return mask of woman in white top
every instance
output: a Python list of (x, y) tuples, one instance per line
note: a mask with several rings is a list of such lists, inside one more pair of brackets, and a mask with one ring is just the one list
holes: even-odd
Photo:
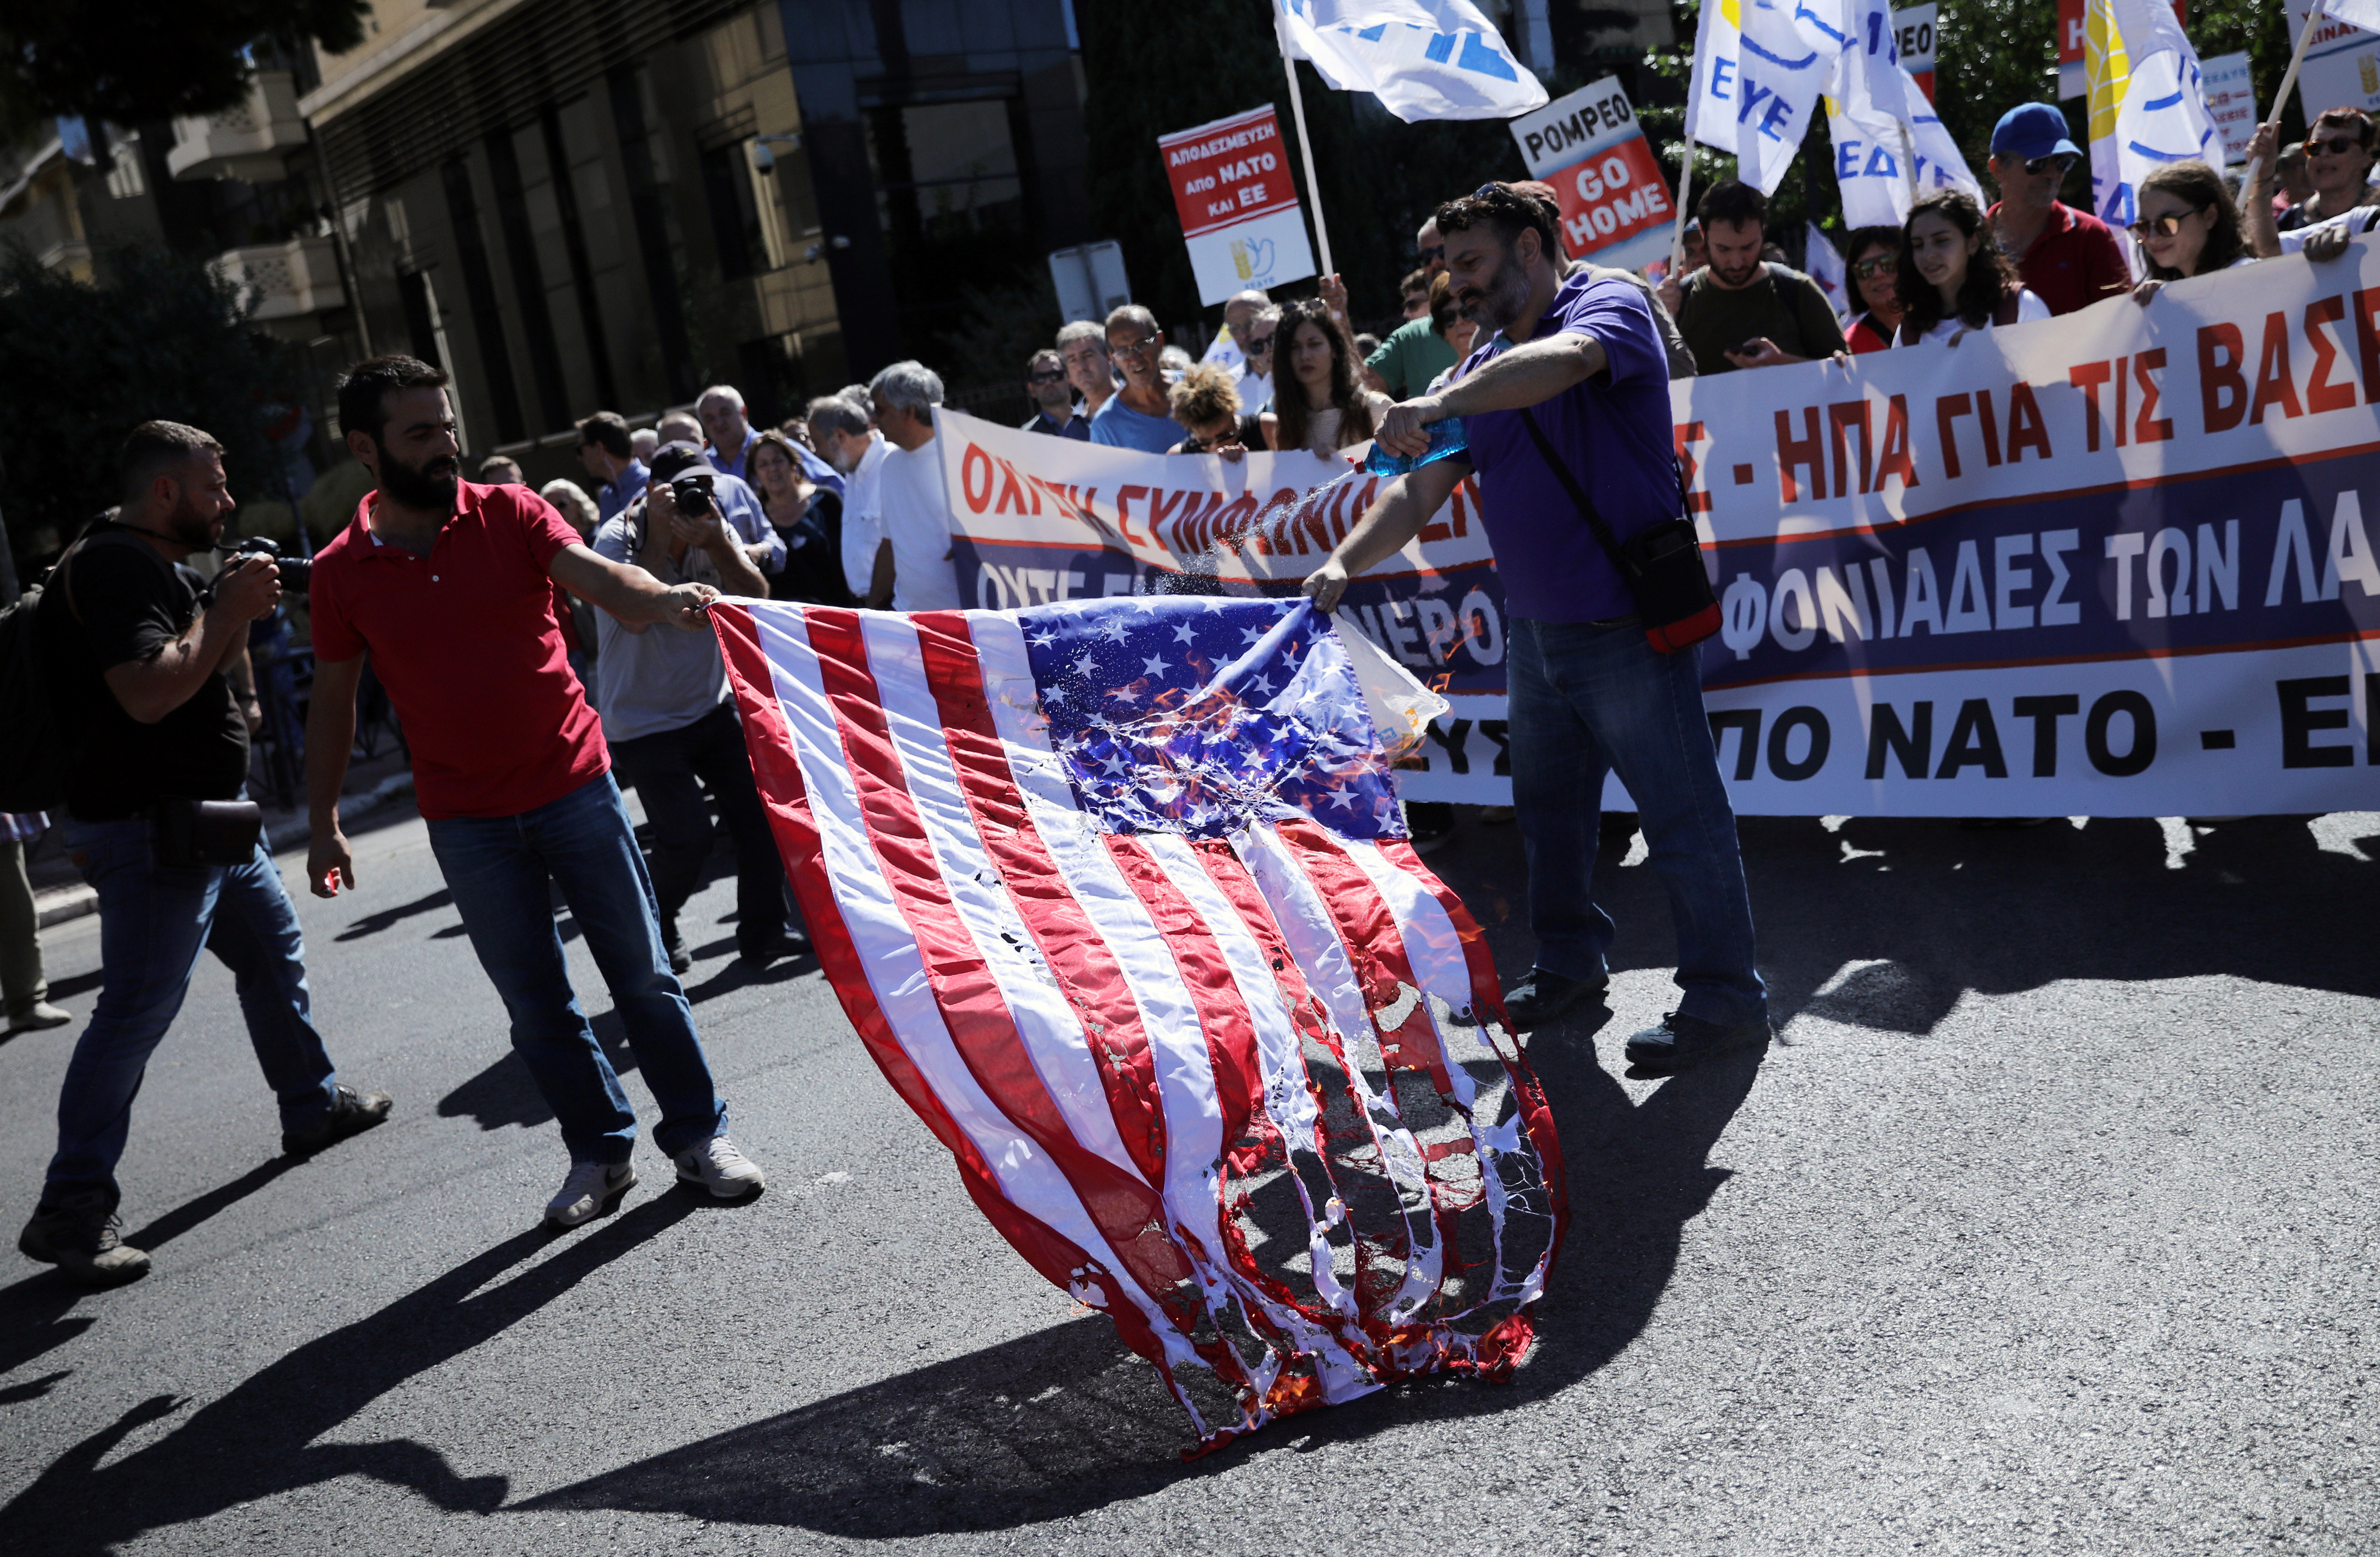
[(1904, 347), (1933, 341), (1955, 343), (1966, 334), (1990, 327), (2048, 319), (2052, 312), (2039, 297), (2022, 286), (2013, 267), (1991, 237), (1982, 212), (1973, 198), (1960, 190), (1942, 190), (1916, 201), (1903, 228), (1896, 284), (1906, 310), (1894, 344)]
[(1323, 456), (1372, 437), (1376, 406), (1386, 407), (1388, 399), (1360, 383), (1361, 358), (1322, 298), (1299, 299), (1283, 307), (1275, 335), (1276, 377), (1272, 408), (1262, 414), (1261, 426), (1269, 446), (1277, 450), (1305, 448)]
[(2130, 229), (2141, 249), (2147, 277), (2133, 289), (2133, 299), (2145, 306), (2167, 283), (2256, 262), (2249, 251), (2239, 212), (2223, 176), (2204, 162), (2194, 160), (2160, 165), (2143, 180), (2136, 196), (2137, 219)]

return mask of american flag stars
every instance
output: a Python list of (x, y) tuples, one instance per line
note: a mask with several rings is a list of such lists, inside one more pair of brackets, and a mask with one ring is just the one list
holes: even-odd
[(1058, 760), (1085, 810), (1111, 831), (1222, 837), (1255, 821), (1305, 815), (1349, 836), (1369, 839), (1403, 836), (1387, 758), (1369, 722), (1361, 684), (1330, 625), (1305, 602), (1165, 596), (1024, 611), (1026, 644)]

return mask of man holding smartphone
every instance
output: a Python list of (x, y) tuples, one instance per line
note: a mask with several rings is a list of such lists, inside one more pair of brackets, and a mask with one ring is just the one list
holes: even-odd
[(58, 1143), (36, 1211), (19, 1237), (20, 1251), (88, 1285), (117, 1285), (147, 1272), (148, 1255), (120, 1242), (115, 1174), (148, 1060), (176, 1016), (204, 948), (231, 968), (254, 1052), (279, 1104), (285, 1153), (310, 1155), (387, 1117), (390, 1096), (341, 1086), (312, 1019), (299, 925), (278, 872), (261, 838), (231, 863), (172, 862), (163, 828), (169, 808), (237, 800), (244, 792), (254, 699), (245, 666), (249, 626), (272, 613), (281, 595), (278, 569), (268, 557), (238, 556), (206, 584), (185, 560), (215, 545), (234, 507), (216, 439), (191, 426), (153, 420), (133, 429), (121, 453), (122, 505), (71, 545), (43, 590), (37, 627), (62, 735), (74, 748), (64, 841), (100, 900), (103, 984), (91, 1021), (78, 1040), (58, 1100)]
[(444, 372), (409, 357), (381, 357), (356, 365), (339, 386), (339, 419), (347, 447), (377, 480), (347, 528), (317, 555), (310, 596), (317, 665), (306, 746), (312, 826), (309, 885), (321, 897), (357, 884), (351, 851), (338, 826), (337, 802), (354, 733), (356, 693), (367, 651), (404, 724), (429, 839), (479, 959), (508, 1008), (512, 1038), (560, 1125), (572, 1166), (545, 1212), (553, 1224), (572, 1227), (612, 1207), (634, 1182), (635, 1113), (571, 987), (548, 892), (558, 885), (609, 987), (643, 1077), (662, 1113), (654, 1135), (681, 1178), (726, 1199), (758, 1193), (763, 1174), (726, 1137), (726, 1113), (662, 943), (653, 892), (613, 781), (604, 737), (568, 661), (553, 603), (555, 584), (621, 620), (709, 634), (710, 585), (665, 585), (639, 568), (599, 557), (552, 507), (526, 488), (465, 484)]
[(1672, 314), (1702, 375), (1806, 361), (1844, 353), (1848, 349), (1839, 317), (1810, 276), (1765, 260), (1767, 200), (1756, 188), (1730, 179), (1712, 187), (1697, 204), (1706, 237), (1707, 264), (1684, 278), (1666, 280), (1655, 294)]

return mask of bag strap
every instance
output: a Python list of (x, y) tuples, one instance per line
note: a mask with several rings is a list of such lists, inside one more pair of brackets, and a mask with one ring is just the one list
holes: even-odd
[(1518, 413), (1538, 453), (1556, 476), (1595, 537), (1623, 578), (1633, 577), (1615, 537), (1590, 497), (1565, 463), (1559, 456), (1529, 408), (1524, 407)]

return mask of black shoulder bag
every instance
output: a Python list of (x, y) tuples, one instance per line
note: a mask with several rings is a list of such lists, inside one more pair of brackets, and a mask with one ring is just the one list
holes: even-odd
[(1716, 634), (1721, 624), (1721, 613), (1703, 563), (1698, 533), (1683, 515), (1653, 525), (1621, 544), (1616, 538), (1580, 481), (1559, 456), (1528, 408), (1519, 414), (1541, 456), (1554, 472), (1596, 539), (1631, 588), (1647, 640), (1658, 652), (1676, 652)]

